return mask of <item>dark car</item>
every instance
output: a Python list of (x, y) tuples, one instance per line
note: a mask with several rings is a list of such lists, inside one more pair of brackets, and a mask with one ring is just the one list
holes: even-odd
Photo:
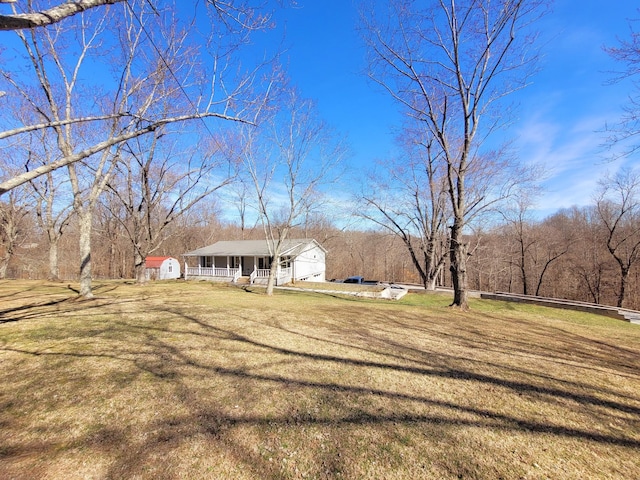
[(352, 276), (347, 278), (342, 282), (345, 283), (349, 283), (360, 284), (364, 283), (364, 277), (360, 276)]

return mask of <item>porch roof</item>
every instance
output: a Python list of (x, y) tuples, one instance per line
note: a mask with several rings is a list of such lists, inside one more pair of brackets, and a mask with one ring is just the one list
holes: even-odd
[[(185, 256), (271, 256), (274, 249), (271, 241), (271, 249), (266, 240), (239, 240), (237, 241), (221, 241), (211, 245), (183, 254)], [(310, 244), (314, 244), (325, 250), (319, 243), (312, 239), (289, 239), (284, 241), (282, 251), (282, 256), (296, 256), (308, 248)]]

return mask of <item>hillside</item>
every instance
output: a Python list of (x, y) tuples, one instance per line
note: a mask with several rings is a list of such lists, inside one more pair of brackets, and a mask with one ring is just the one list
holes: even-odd
[(448, 478), (606, 478), (640, 478), (640, 326), (573, 311), (473, 299), (470, 312), (448, 309), (449, 296), (409, 294), (397, 303), (282, 290), (269, 299), (256, 290), (204, 283), (162, 282), (140, 287), (123, 282), (98, 283), (94, 300), (78, 300), (72, 285), (37, 282), (0, 282), (0, 406), (0, 478), (209, 478), (213, 479), (348, 478), (393, 479)]

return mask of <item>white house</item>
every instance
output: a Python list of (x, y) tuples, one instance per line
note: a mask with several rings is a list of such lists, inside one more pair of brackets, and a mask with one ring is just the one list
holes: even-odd
[[(217, 281), (237, 282), (243, 277), (250, 283), (266, 284), (273, 256), (273, 244), (264, 240), (242, 240), (238, 241), (222, 241), (184, 254), (185, 260), (185, 279), (203, 279)], [(299, 281), (325, 281), (325, 258), (327, 251), (316, 241), (312, 239), (292, 239), (284, 241), (279, 265), (277, 270), (276, 285)]]
[(180, 269), (180, 264), (178, 260), (172, 257), (163, 256), (154, 257), (150, 256), (145, 258), (145, 276), (147, 280), (157, 280), (174, 279), (179, 278), (181, 274)]

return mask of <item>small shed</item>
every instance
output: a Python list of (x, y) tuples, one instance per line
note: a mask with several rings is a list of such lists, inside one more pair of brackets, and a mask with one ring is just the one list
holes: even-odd
[(145, 258), (145, 276), (147, 280), (163, 280), (180, 278), (181, 273), (180, 270), (180, 264), (178, 260), (172, 257), (164, 256), (150, 256)]

